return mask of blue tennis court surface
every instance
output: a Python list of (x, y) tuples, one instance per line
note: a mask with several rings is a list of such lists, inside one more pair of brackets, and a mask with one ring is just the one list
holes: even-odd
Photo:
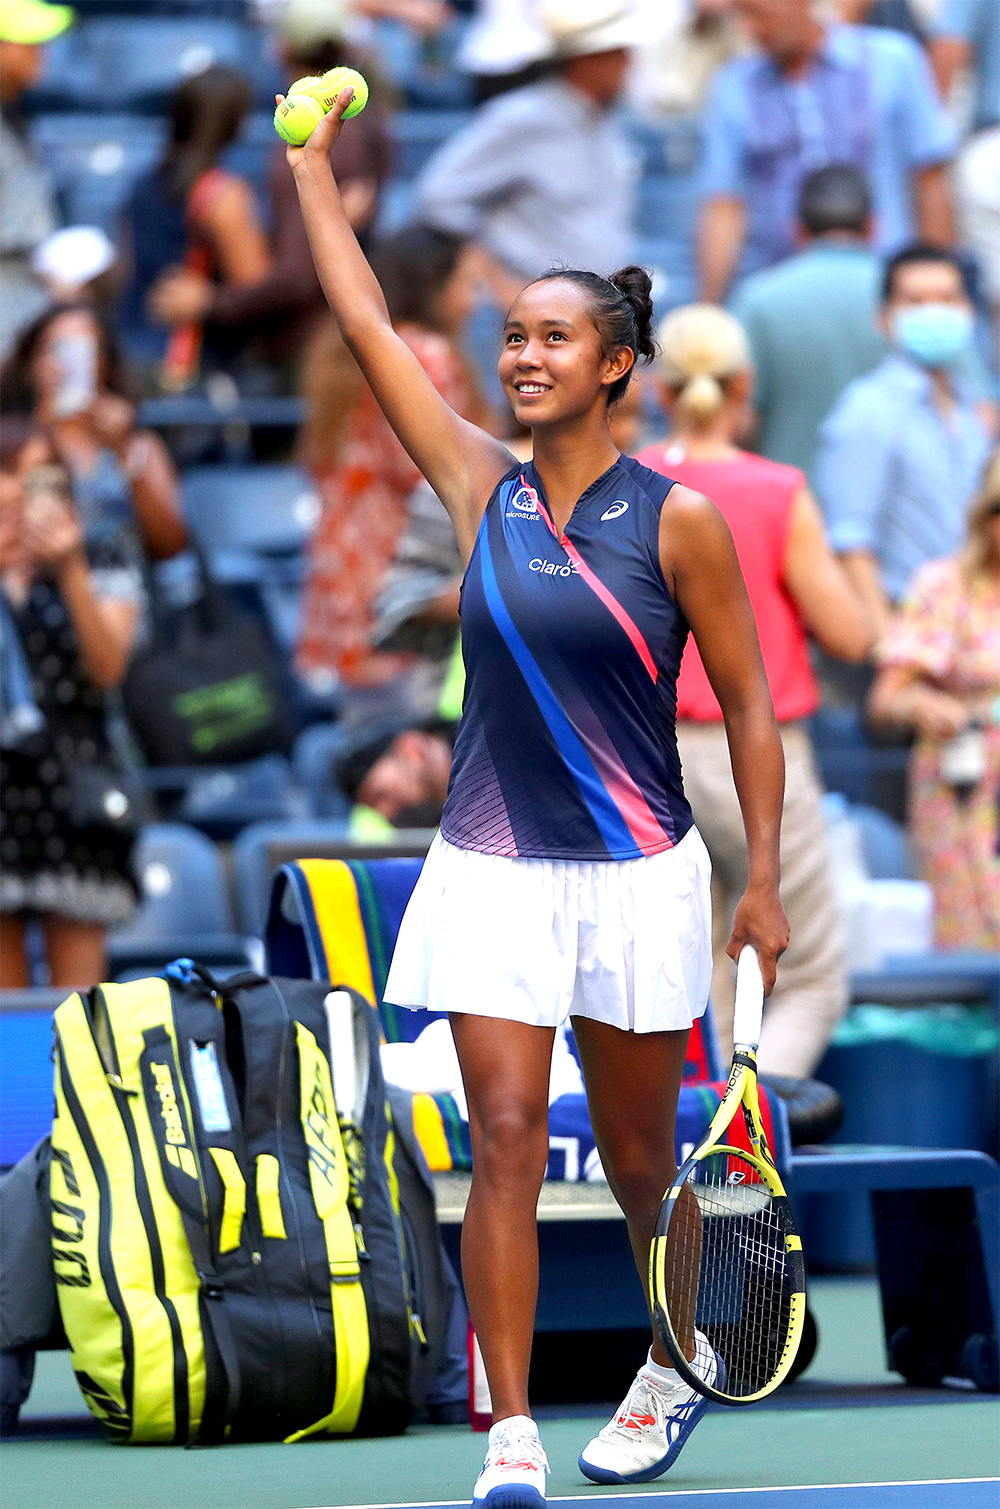
[[(823, 1485), (796, 1487), (709, 1490), (705, 1492), (644, 1493), (639, 1499), (634, 1493), (610, 1494), (599, 1492), (575, 1498), (558, 1497), (548, 1499), (550, 1505), (560, 1504), (567, 1509), (583, 1509), (598, 1502), (606, 1509), (634, 1509), (640, 1502), (644, 1509), (996, 1509), (1000, 1492), (1000, 1477), (912, 1482)], [(436, 1504), (389, 1504), (374, 1506), (348, 1506), (348, 1509), (467, 1509), (468, 1500), (454, 1500)]]

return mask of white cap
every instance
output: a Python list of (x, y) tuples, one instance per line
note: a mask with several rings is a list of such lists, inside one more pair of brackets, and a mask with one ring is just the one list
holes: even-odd
[(327, 41), (342, 41), (347, 34), (351, 23), (351, 13), (347, 0), (285, 0), (277, 15), (277, 27), (280, 34), (292, 49), (305, 50)]
[(643, 39), (639, 22), (632, 0), (542, 0), (541, 17), (550, 36), (556, 58), (567, 58), (636, 47)]
[(56, 231), (39, 244), (32, 256), (32, 268), (37, 276), (66, 290), (78, 290), (112, 266), (115, 259), (115, 248), (103, 230), (94, 226), (74, 226)]

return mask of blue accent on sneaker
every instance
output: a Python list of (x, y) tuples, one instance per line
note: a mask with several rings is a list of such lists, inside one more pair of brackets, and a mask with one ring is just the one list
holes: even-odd
[(539, 1490), (530, 1485), (513, 1483), (499, 1485), (491, 1489), (484, 1498), (472, 1498), (473, 1509), (546, 1509), (547, 1502)]
[[(623, 1484), (653, 1481), (667, 1471), (674, 1463), (698, 1422), (706, 1410), (710, 1401), (702, 1395), (696, 1395), (695, 1399), (689, 1404), (680, 1420), (678, 1432), (666, 1455), (650, 1467), (630, 1474), (622, 1474), (586, 1463), (581, 1452), (578, 1461), (578, 1466), (583, 1475), (592, 1481), (602, 1484)], [(716, 1353), (717, 1368), (716, 1383), (724, 1386), (727, 1379), (727, 1372), (721, 1357)]]

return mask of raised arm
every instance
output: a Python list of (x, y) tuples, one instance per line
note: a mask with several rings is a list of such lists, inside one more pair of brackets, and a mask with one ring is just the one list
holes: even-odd
[(736, 788), (743, 816), (749, 861), (747, 889), (738, 904), (727, 952), (736, 961), (745, 942), (757, 947), (767, 993), (774, 987), (777, 959), (788, 945), (789, 928), (779, 897), (779, 837), (784, 787), (784, 756), (762, 661), (754, 618), (729, 528), (709, 499), (676, 484), (669, 494), (661, 516), (660, 555), (665, 578), (690, 626), (709, 679), (723, 712)]
[(488, 497), (499, 479), (516, 461), (498, 441), (457, 415), (444, 401), (405, 342), (393, 330), (383, 295), (350, 227), (329, 163), (329, 152), (354, 92), (345, 88), (324, 121), (317, 126), (303, 148), (289, 147), (288, 153), (319, 278), (342, 333), (396, 435), (450, 513), (464, 559), (468, 559)]

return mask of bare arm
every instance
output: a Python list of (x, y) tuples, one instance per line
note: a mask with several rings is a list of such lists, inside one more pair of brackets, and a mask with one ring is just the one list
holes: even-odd
[(745, 942), (758, 948), (767, 993), (774, 987), (777, 957), (786, 949), (790, 930), (779, 897), (779, 838), (784, 788), (784, 756), (760, 652), (755, 622), (729, 529), (713, 503), (684, 487), (674, 486), (661, 513), (660, 550), (664, 576), (691, 627), (700, 655), (724, 716), (734, 777), (747, 839), (749, 866), (748, 887), (738, 906), (727, 951), (735, 961)]
[(82, 664), (93, 684), (102, 690), (109, 690), (121, 683), (131, 653), (138, 614), (134, 604), (122, 600), (102, 599), (95, 593), (91, 573), (84, 550), (82, 530), (76, 513), (61, 500), (53, 499), (36, 508), (24, 524), (24, 543), (31, 557), (49, 568), (54, 575), (74, 628)]
[(877, 559), (872, 552), (860, 549), (843, 552), (839, 557), (845, 572), (857, 596), (861, 601), (874, 627), (876, 638), (880, 638), (888, 630), (892, 615), (891, 604), (882, 586)]
[(351, 95), (345, 90), (302, 148), (290, 147), (288, 153), (318, 274), (329, 303), (345, 339), (398, 438), (447, 509), (454, 525), (464, 560), (468, 560), (488, 497), (499, 478), (514, 465), (514, 459), (499, 442), (458, 416), (442, 398), (412, 352), (393, 330), (382, 293), (350, 226), (327, 158)]
[(945, 164), (935, 164), (918, 171), (915, 176), (914, 185), (916, 220), (920, 239), (933, 245), (948, 248), (952, 247), (956, 240), (956, 225)]
[(267, 239), (260, 224), (250, 187), (241, 179), (231, 178), (214, 197), (201, 216), (202, 227), (213, 243), (223, 282), (232, 285), (253, 284), (264, 278), (270, 270), (271, 258)]
[(706, 302), (723, 303), (733, 280), (743, 248), (746, 225), (746, 213), (744, 201), (739, 196), (711, 197), (703, 205), (698, 228), (698, 260), (702, 297)]
[(867, 657), (876, 637), (875, 623), (868, 608), (829, 544), (820, 511), (809, 489), (805, 486), (795, 499), (784, 565), (784, 581), (808, 628), (824, 651), (834, 657), (858, 664)]
[(903, 665), (888, 665), (880, 669), (869, 695), (868, 709), (874, 724), (914, 730), (932, 739), (946, 740), (954, 737), (967, 726), (969, 719), (968, 709), (961, 700), (933, 685), (918, 667)]
[(132, 437), (123, 459), (132, 487), (132, 499), (143, 543), (149, 556), (157, 560), (172, 558), (185, 548), (188, 540), (188, 530), (179, 504), (177, 479), (172, 460), (160, 437), (148, 431)]
[(965, 38), (954, 36), (942, 36), (931, 39), (928, 50), (929, 59), (942, 97), (947, 101), (958, 73), (966, 70), (971, 65), (973, 53), (971, 45)]

